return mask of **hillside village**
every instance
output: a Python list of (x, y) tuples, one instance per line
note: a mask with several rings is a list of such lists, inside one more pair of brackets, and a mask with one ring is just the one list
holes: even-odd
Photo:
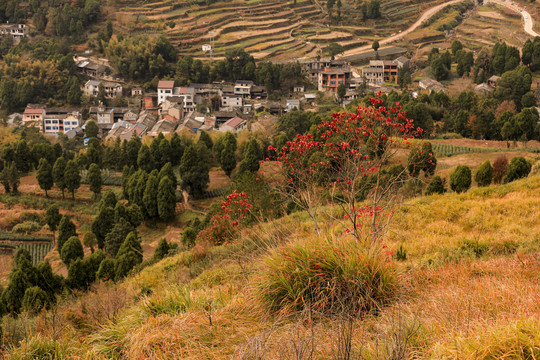
[(31, 1), (0, 0), (0, 357), (8, 359), (207, 359), (264, 360), (539, 359), (540, 347), (540, 3), (536, 0), (202, 0), (57, 0)]

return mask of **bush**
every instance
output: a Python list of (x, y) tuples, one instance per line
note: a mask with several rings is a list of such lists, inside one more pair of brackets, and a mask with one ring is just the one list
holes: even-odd
[(114, 280), (116, 276), (115, 273), (115, 262), (113, 259), (109, 258), (105, 258), (101, 263), (97, 272), (96, 275), (97, 278), (103, 281), (112, 280)]
[(45, 223), (44, 218), (41, 214), (34, 212), (25, 211), (20, 214), (19, 218), (19, 222), (23, 222), (32, 221), (37, 223), (41, 225), (42, 227)]
[(30, 234), (40, 230), (41, 229), (41, 225), (36, 222), (32, 221), (25, 221), (25, 222), (15, 225), (12, 230), (14, 233), (25, 234)]
[(61, 259), (65, 263), (68, 268), (71, 263), (77, 259), (82, 259), (84, 256), (84, 251), (81, 243), (78, 237), (74, 236), (69, 238), (62, 247), (60, 254)]
[(439, 194), (443, 194), (446, 191), (444, 182), (440, 176), (434, 176), (430, 182), (425, 192), (425, 195)]
[(169, 245), (164, 237), (163, 239), (161, 239), (154, 253), (153, 258), (154, 261), (158, 261), (164, 258), (168, 255), (169, 249)]
[(181, 241), (184, 246), (189, 248), (193, 246), (195, 242), (197, 236), (197, 232), (192, 228), (190, 227), (186, 227), (188, 228), (185, 228), (182, 234)]
[(393, 265), (377, 250), (367, 248), (358, 242), (349, 238), (340, 240), (309, 240), (293, 243), (275, 251), (265, 259), (266, 270), (258, 285), (259, 294), (264, 303), (273, 311), (287, 312), (308, 309), (325, 313), (345, 312), (352, 315), (359, 315), (379, 308), (387, 303), (395, 292), (397, 281), (396, 271)]
[(50, 301), (48, 296), (46, 292), (39, 287), (35, 286), (26, 289), (24, 296), (22, 300), (22, 309), (29, 312), (33, 314), (37, 314), (44, 308), (50, 308)]
[(454, 172), (450, 175), (450, 186), (452, 190), (458, 193), (465, 192), (470, 188), (471, 184), (471, 171), (469, 167), (464, 165), (459, 165)]
[(532, 166), (525, 158), (521, 157), (516, 157), (512, 159), (508, 168), (508, 172), (504, 179), (504, 183), (506, 183), (519, 179), (527, 177), (531, 170)]
[(498, 184), (500, 184), (506, 175), (508, 171), (508, 159), (504, 156), (501, 156), (497, 157), (493, 164), (493, 183)]
[(475, 174), (475, 180), (479, 187), (480, 186), (487, 186), (491, 184), (493, 177), (493, 168), (490, 163), (488, 159), (487, 161), (482, 164), (477, 170)]

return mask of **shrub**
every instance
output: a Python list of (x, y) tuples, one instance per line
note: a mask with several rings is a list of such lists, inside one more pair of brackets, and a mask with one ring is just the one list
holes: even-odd
[(74, 236), (68, 239), (62, 247), (60, 254), (61, 259), (65, 263), (68, 268), (71, 263), (77, 259), (82, 259), (84, 256), (84, 252), (83, 247), (78, 237)]
[(450, 186), (452, 190), (458, 193), (465, 192), (470, 188), (471, 184), (471, 171), (469, 167), (464, 165), (459, 165), (451, 175), (450, 178)]
[(98, 270), (96, 274), (96, 277), (102, 281), (113, 280), (115, 279), (115, 262), (113, 259), (109, 258), (105, 258), (101, 263)]
[(504, 156), (500, 156), (498, 157), (497, 157), (493, 164), (493, 183), (498, 184), (500, 184), (505, 176), (506, 176), (508, 169), (508, 159)]
[(49, 298), (46, 292), (39, 287), (35, 286), (26, 289), (24, 296), (22, 300), (22, 309), (29, 312), (33, 314), (37, 314), (44, 308), (50, 308), (50, 303)]
[(40, 230), (41, 229), (41, 225), (33, 221), (25, 221), (25, 222), (15, 225), (12, 230), (15, 233), (30, 234)]
[(525, 158), (521, 157), (516, 157), (512, 159), (508, 168), (508, 172), (504, 179), (504, 183), (506, 183), (519, 179), (527, 177), (531, 170), (532, 166)]
[(41, 225), (42, 226), (45, 224), (43, 215), (39, 214), (40, 213), (25, 211), (20, 214), (19, 219), (20, 222), (32, 221), (37, 223)]
[(325, 313), (345, 312), (351, 315), (358, 315), (379, 308), (387, 303), (396, 291), (397, 275), (394, 266), (382, 255), (380, 250), (371, 249), (350, 238), (339, 240), (307, 240), (290, 244), (271, 253), (265, 261), (266, 270), (258, 285), (259, 294), (264, 303), (273, 311), (287, 312), (308, 309)]
[(182, 234), (181, 241), (184, 246), (189, 247), (187, 248), (192, 247), (195, 243), (195, 241), (197, 236), (197, 232), (191, 227), (186, 227), (188, 228), (185, 228)]
[(168, 255), (169, 249), (169, 245), (164, 237), (163, 239), (161, 239), (154, 253), (153, 258), (154, 261), (158, 261), (162, 259)]
[(440, 194), (442, 194), (446, 191), (444, 182), (440, 176), (434, 176), (430, 182), (425, 192), (425, 195)]
[(475, 174), (475, 180), (479, 187), (480, 186), (487, 186), (491, 184), (493, 177), (493, 168), (490, 163), (488, 159), (487, 161), (482, 164), (477, 170)]

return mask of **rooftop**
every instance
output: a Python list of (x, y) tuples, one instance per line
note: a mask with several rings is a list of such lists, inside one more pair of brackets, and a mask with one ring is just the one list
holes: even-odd
[(159, 80), (157, 88), (169, 89), (173, 89), (174, 87), (174, 81)]
[(235, 128), (245, 122), (245, 120), (237, 116), (235, 116), (223, 124), (223, 125), (227, 125), (233, 127), (231, 128)]

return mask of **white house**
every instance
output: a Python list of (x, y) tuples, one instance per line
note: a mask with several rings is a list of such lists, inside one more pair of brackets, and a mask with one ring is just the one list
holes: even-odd
[(114, 98), (122, 95), (123, 89), (121, 84), (112, 82), (105, 82), (94, 80), (88, 80), (83, 87), (83, 91), (85, 95), (90, 96), (98, 96), (100, 84), (104, 86), (105, 93), (106, 98)]
[(237, 80), (234, 87), (234, 93), (235, 95), (239, 95), (245, 98), (250, 97), (251, 95), (251, 89), (254, 85), (253, 81), (245, 80)]
[(158, 94), (158, 105), (162, 104), (165, 100), (168, 97), (173, 95), (174, 87), (174, 81), (168, 81), (162, 80), (158, 82), (158, 88), (157, 86)]
[(240, 95), (223, 95), (221, 99), (221, 105), (222, 107), (231, 108), (239, 108), (243, 106), (243, 97)]
[(47, 109), (43, 119), (44, 124), (43, 128), (45, 134), (54, 134), (63, 133), (81, 126), (82, 117), (80, 112), (77, 110), (72, 110), (57, 108), (50, 108), (52, 109)]

